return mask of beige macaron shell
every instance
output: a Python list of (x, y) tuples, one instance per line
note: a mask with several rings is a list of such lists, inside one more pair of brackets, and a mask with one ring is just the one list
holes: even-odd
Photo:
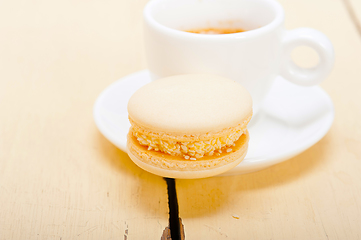
[(250, 95), (246, 89), (238, 83), (229, 79), (215, 75), (201, 74), (187, 74), (169, 77), (157, 80), (150, 83), (139, 89), (130, 99), (128, 105), (128, 112), (131, 119), (138, 125), (153, 131), (157, 131), (177, 134), (181, 133), (188, 134), (210, 133), (220, 131), (238, 124), (252, 113), (252, 100)]
[(146, 147), (141, 145), (131, 133), (128, 134), (127, 149), (128, 154), (134, 163), (143, 169), (156, 175), (166, 177), (188, 179), (203, 178), (218, 175), (227, 171), (238, 165), (245, 157), (247, 152), (249, 139), (248, 130), (235, 144), (232, 152), (224, 152), (219, 156), (205, 157), (195, 161), (190, 160), (186, 160), (181, 157), (172, 156), (164, 153), (153, 151), (148, 151)]

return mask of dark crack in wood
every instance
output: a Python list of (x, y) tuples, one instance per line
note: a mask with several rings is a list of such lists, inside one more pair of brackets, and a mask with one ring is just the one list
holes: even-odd
[(166, 240), (170, 239), (175, 240), (183, 240), (185, 239), (184, 228), (182, 221), (179, 217), (179, 212), (177, 196), (175, 184), (175, 180), (171, 178), (164, 178), (167, 184), (168, 195), (169, 217), (169, 226), (165, 228), (162, 235), (161, 240)]
[[(169, 227), (170, 226), (166, 227), (163, 231), (163, 233), (161, 239), (162, 240), (172, 240), (171, 235), (171, 231)], [(179, 218), (180, 234), (181, 240), (185, 240), (185, 239), (184, 224), (183, 226), (181, 218)]]

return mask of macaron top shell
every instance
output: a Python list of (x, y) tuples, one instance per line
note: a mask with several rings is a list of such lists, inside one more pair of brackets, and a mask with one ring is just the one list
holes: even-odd
[(128, 105), (128, 109), (129, 117), (138, 125), (149, 130), (163, 132), (179, 134), (179, 133), (198, 134), (217, 132), (237, 125), (252, 114), (252, 100), (250, 95), (246, 89), (238, 83), (223, 77), (215, 75), (203, 74), (187, 74), (163, 78), (152, 82), (137, 90), (130, 99)]

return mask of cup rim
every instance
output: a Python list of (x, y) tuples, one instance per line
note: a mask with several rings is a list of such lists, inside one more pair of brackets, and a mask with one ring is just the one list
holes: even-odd
[(163, 25), (156, 21), (152, 16), (151, 12), (154, 6), (159, 3), (168, 0), (150, 0), (146, 5), (143, 11), (144, 20), (155, 28), (162, 32), (170, 34), (174, 34), (180, 37), (191, 37), (199, 39), (205, 39), (203, 38), (212, 39), (225, 39), (229, 38), (236, 39), (251, 38), (259, 36), (271, 31), (276, 28), (283, 23), (284, 19), (284, 13), (283, 8), (281, 4), (274, 0), (261, 0), (271, 4), (276, 13), (276, 17), (269, 23), (261, 27), (243, 32), (227, 34), (196, 34), (174, 29)]

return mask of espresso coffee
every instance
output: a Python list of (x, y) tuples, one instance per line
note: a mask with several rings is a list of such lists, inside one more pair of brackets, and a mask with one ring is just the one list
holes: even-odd
[(246, 31), (246, 30), (238, 28), (201, 28), (203, 29), (198, 29), (186, 30), (185, 32), (201, 34), (226, 34), (237, 33)]

